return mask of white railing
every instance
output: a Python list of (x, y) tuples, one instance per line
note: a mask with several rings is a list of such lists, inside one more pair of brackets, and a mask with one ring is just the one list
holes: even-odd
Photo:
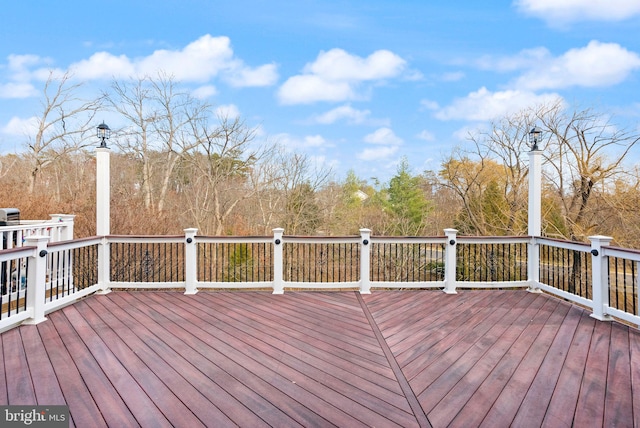
[(62, 214), (50, 214), (50, 220), (21, 220), (18, 225), (0, 226), (0, 235), (2, 235), (2, 245), (0, 249), (9, 249), (24, 246), (26, 239), (30, 236), (48, 236), (51, 242), (56, 242), (70, 240), (74, 239), (74, 215)]
[[(458, 237), (455, 230), (447, 229), (443, 237), (374, 237), (364, 228), (359, 236), (341, 237), (313, 237), (285, 236), (283, 229), (275, 229), (272, 236), (250, 237), (213, 237), (197, 236), (197, 229), (186, 229), (183, 236), (109, 236), (54, 243), (49, 243), (49, 236), (33, 236), (26, 238), (24, 247), (0, 251), (0, 264), (11, 267), (24, 266), (19, 272), (26, 272), (26, 281), (1, 297), (0, 330), (24, 321), (39, 322), (50, 312), (94, 292), (108, 292), (112, 289), (182, 289), (187, 294), (210, 288), (236, 289), (251, 288), (271, 289), (274, 294), (284, 293), (287, 289), (353, 289), (365, 294), (374, 289), (437, 288), (451, 295), (464, 288), (527, 288), (533, 292), (543, 291), (590, 308), (597, 319), (607, 320), (613, 317), (635, 324), (640, 324), (638, 309), (638, 271), (640, 251), (609, 247), (610, 238), (594, 236), (591, 245), (536, 237)], [(538, 264), (531, 264), (532, 255)], [(624, 304), (618, 301), (623, 294)]]

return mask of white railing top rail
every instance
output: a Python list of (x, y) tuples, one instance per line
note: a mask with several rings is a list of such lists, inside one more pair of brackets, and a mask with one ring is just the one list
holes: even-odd
[(154, 243), (169, 243), (184, 242), (184, 235), (109, 235), (105, 237), (108, 242), (117, 243), (135, 243), (139, 242)]
[(205, 236), (197, 235), (196, 238), (198, 242), (203, 243), (271, 243), (273, 240), (273, 236)]
[(589, 252), (591, 249), (591, 245), (587, 243), (583, 243), (575, 241), (566, 241), (554, 238), (536, 237), (535, 240), (538, 245), (546, 245), (552, 247), (562, 248), (572, 250), (584, 252)]
[(312, 236), (290, 235), (283, 235), (283, 242), (286, 243), (353, 243), (358, 243), (362, 237), (358, 236)]
[(628, 249), (610, 246), (605, 246), (601, 247), (603, 254), (609, 257), (616, 257), (633, 261), (640, 262), (640, 250)]
[(31, 246), (24, 246), (22, 247), (18, 247), (7, 249), (0, 249), (0, 262), (5, 262), (18, 259), (32, 256), (36, 248), (37, 247)]

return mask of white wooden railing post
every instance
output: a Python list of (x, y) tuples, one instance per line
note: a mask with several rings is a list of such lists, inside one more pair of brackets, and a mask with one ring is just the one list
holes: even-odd
[(27, 287), (27, 307), (31, 312), (31, 318), (25, 321), (25, 324), (37, 324), (46, 320), (44, 308), (45, 307), (46, 291), (47, 244), (50, 238), (49, 236), (35, 235), (26, 238), (25, 246), (35, 246), (36, 250), (34, 256), (28, 258)]
[(283, 269), (283, 238), (284, 228), (275, 228), (273, 231), (274, 235), (273, 239), (274, 247), (273, 264), (274, 262), (273, 271), (273, 294), (284, 294)]
[(103, 236), (99, 245), (98, 246), (98, 284), (100, 285), (100, 289), (97, 292), (97, 294), (107, 294), (111, 292), (110, 287), (110, 244), (107, 237)]
[(371, 233), (370, 229), (362, 228), (364, 229), (360, 229), (361, 240), (360, 251), (360, 294), (371, 294), (370, 273)]
[(529, 292), (538, 293), (542, 293), (539, 287), (540, 275), (540, 247), (538, 243), (538, 237), (534, 236), (531, 236), (527, 248), (528, 253), (527, 274), (527, 281), (529, 285), (528, 290)]
[(592, 260), (592, 289), (593, 310), (592, 317), (602, 321), (607, 321), (613, 319), (605, 313), (609, 305), (609, 289), (608, 264), (608, 257), (604, 256), (602, 252), (602, 246), (608, 246), (614, 238), (605, 236), (590, 236)]
[[(53, 254), (50, 266), (52, 266), (54, 272), (50, 272), (50, 281), (64, 281), (73, 289), (74, 287), (73, 264), (73, 259), (70, 251), (64, 252), (57, 252)], [(55, 222), (56, 226), (51, 228), (50, 242), (74, 240), (74, 221), (75, 215), (65, 214), (50, 214), (51, 222)]]
[(197, 293), (197, 247), (196, 238), (197, 228), (188, 228), (184, 229), (185, 235), (185, 294), (191, 295)]
[(446, 237), (445, 254), (445, 279), (444, 277), (445, 286), (443, 291), (448, 294), (457, 294), (456, 287), (457, 240), (457, 229), (444, 229)]

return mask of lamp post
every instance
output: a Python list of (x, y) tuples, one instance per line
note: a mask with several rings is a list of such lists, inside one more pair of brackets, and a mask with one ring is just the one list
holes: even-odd
[(97, 126), (97, 136), (100, 140), (101, 142), (99, 146), (101, 148), (105, 148), (107, 147), (106, 142), (106, 140), (110, 138), (111, 131), (108, 125), (106, 125), (103, 121), (101, 124)]
[(110, 234), (110, 150), (106, 144), (106, 140), (110, 138), (111, 130), (104, 122), (97, 126), (97, 136), (101, 143), (96, 150), (96, 233), (100, 236)]
[(97, 136), (100, 141), (100, 145), (96, 149), (96, 235), (102, 236), (101, 245), (98, 246), (98, 282), (101, 286), (98, 294), (105, 294), (109, 292), (110, 276), (110, 252), (108, 243), (105, 236), (110, 234), (110, 150), (106, 144), (106, 140), (110, 138), (111, 130), (104, 122), (97, 126)]
[(540, 291), (538, 287), (539, 281), (539, 246), (536, 242), (535, 237), (541, 237), (541, 164), (542, 152), (539, 146), (541, 140), (542, 130), (537, 127), (533, 127), (528, 134), (531, 150), (529, 153), (529, 186), (528, 215), (528, 234), (531, 238), (531, 242), (528, 246), (528, 273), (529, 291), (536, 292)]

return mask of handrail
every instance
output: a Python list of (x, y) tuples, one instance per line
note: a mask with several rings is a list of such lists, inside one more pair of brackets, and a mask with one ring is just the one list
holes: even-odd
[[(402, 288), (436, 288), (452, 294), (463, 288), (505, 288), (526, 287), (532, 291), (543, 291), (591, 308), (596, 318), (606, 320), (613, 316), (640, 325), (637, 306), (629, 307), (631, 300), (637, 301), (640, 264), (640, 251), (609, 246), (610, 238), (593, 236), (592, 245), (543, 237), (519, 236), (458, 236), (455, 230), (447, 228), (445, 236), (403, 237), (373, 236), (364, 228), (359, 236), (311, 236), (285, 235), (277, 228), (272, 236), (202, 236), (194, 229), (186, 229), (184, 235), (152, 236), (111, 235), (52, 242), (46, 237), (27, 237), (29, 246), (0, 250), (3, 291), (0, 295), (1, 304), (5, 295), (24, 303), (24, 311), (0, 313), (0, 330), (10, 324), (9, 318), (23, 322), (27, 318), (37, 322), (48, 312), (97, 291), (104, 292), (119, 288), (179, 288), (189, 295), (205, 288), (268, 288), (279, 294), (290, 288), (334, 289), (349, 288), (368, 294), (373, 289)], [(27, 290), (21, 294), (14, 291), (12, 279), (19, 264), (21, 275), (27, 272)], [(563, 278), (558, 284), (554, 278)]]

